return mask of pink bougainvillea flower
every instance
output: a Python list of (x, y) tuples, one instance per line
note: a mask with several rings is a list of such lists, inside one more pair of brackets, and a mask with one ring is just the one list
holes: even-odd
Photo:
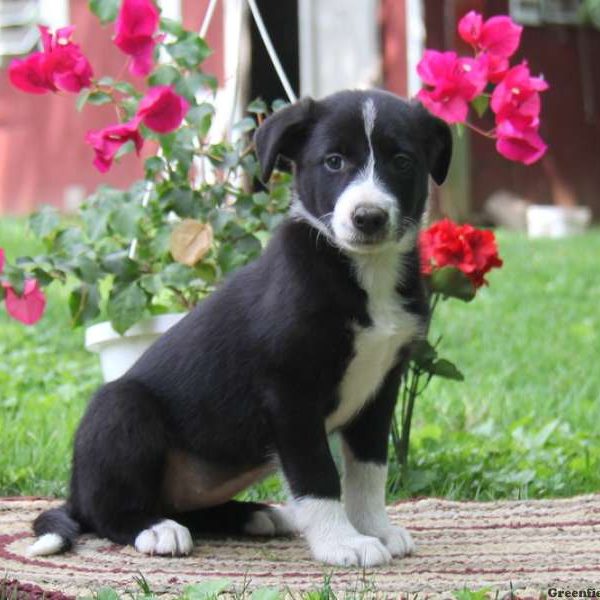
[(138, 130), (140, 120), (136, 119), (129, 122), (110, 126), (100, 130), (93, 131), (89, 131), (86, 136), (86, 142), (93, 146), (95, 153), (94, 164), (99, 171), (104, 173), (109, 170), (119, 149), (130, 140), (134, 142), (138, 156), (143, 145), (143, 139)]
[(421, 89), (417, 95), (423, 104), (427, 108), (434, 114), (449, 123), (464, 122), (468, 112), (468, 103), (482, 92), (487, 82), (487, 65), (485, 61), (475, 59), (459, 57), (455, 52), (441, 52), (430, 50), (426, 50), (422, 59), (416, 67), (419, 75), (426, 85), (431, 86), (431, 89)]
[(542, 77), (531, 77), (527, 64), (525, 62), (510, 69), (494, 90), (491, 99), (491, 107), (496, 115), (496, 123), (500, 123), (509, 120), (516, 128), (535, 127), (539, 126), (539, 115), (541, 107), (539, 92), (547, 90), (549, 86)]
[(523, 128), (515, 127), (508, 119), (499, 124), (496, 131), (497, 140), (496, 143), (496, 148), (499, 153), (509, 159), (527, 165), (533, 164), (543, 156), (547, 150), (547, 146), (539, 134), (536, 127), (527, 127)]
[(47, 27), (39, 26), (44, 51), (34, 53), (22, 60), (14, 60), (9, 67), (9, 79), (14, 86), (26, 92), (36, 94), (42, 94), (50, 91), (55, 92), (59, 90), (74, 92), (78, 92), (82, 89), (90, 86), (93, 75), (92, 67), (78, 45), (69, 40), (75, 27), (61, 28), (53, 35)]
[(45, 308), (46, 302), (45, 296), (36, 279), (27, 279), (25, 283), (22, 295), (18, 295), (7, 281), (2, 284), (6, 291), (5, 301), (6, 309), (9, 315), (15, 319), (29, 325), (36, 323), (42, 316)]
[(189, 106), (188, 102), (180, 96), (169, 86), (158, 86), (149, 90), (145, 97), (141, 100), (138, 109), (137, 116), (149, 129), (162, 134), (170, 132), (178, 128), (187, 113)]
[(24, 59), (16, 59), (11, 62), (8, 70), (8, 74), (11, 84), (22, 91), (33, 94), (44, 94), (50, 91), (56, 91), (56, 88), (48, 74), (46, 67), (46, 58), (43, 53), (37, 52)]
[(154, 63), (153, 55), (158, 39), (155, 35), (158, 27), (160, 14), (153, 0), (123, 0), (121, 7), (115, 22), (115, 32), (114, 43), (122, 51), (132, 57), (132, 62), (130, 66), (130, 72), (135, 75), (144, 76), (151, 72)]
[(481, 14), (471, 10), (458, 22), (458, 32), (463, 40), (477, 49), (501, 58), (508, 58), (515, 53), (519, 45), (523, 28), (515, 23), (510, 17), (503, 15), (492, 17), (484, 22)]
[(56, 87), (62, 90), (77, 93), (82, 89), (90, 86), (93, 73), (91, 65), (77, 44), (69, 41), (74, 29), (72, 26), (59, 29), (53, 38), (46, 28), (40, 28), (47, 58), (47, 68)]
[(4, 269), (5, 259), (5, 252), (3, 248), (0, 248), (0, 273), (2, 273)]

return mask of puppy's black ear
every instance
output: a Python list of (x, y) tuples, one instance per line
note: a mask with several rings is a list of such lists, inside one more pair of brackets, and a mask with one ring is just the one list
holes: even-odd
[(430, 173), (436, 184), (440, 185), (445, 181), (449, 168), (451, 160), (453, 144), (451, 130), (447, 123), (431, 114), (418, 102), (417, 109), (420, 113), (420, 126), (424, 134), (424, 142), (428, 163)]
[(295, 160), (306, 139), (306, 137), (315, 118), (315, 102), (310, 98), (305, 98), (275, 113), (266, 119), (254, 134), (254, 141), (258, 158), (261, 168), (261, 175), (264, 183), (268, 181), (275, 166), (278, 156), (282, 156), (292, 161)]

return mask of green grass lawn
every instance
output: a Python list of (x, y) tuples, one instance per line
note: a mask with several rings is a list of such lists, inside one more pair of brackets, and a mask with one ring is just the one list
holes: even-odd
[[(600, 296), (600, 230), (583, 236), (561, 241), (546, 240), (532, 241), (514, 233), (499, 236), (505, 268), (491, 274), (490, 283), (470, 305), (450, 300), (439, 307), (434, 321), (433, 336), (443, 335), (442, 354), (459, 365), (466, 377), (465, 383), (434, 381), (416, 407), (411, 450), (411, 471), (407, 489), (394, 492), (394, 496), (441, 495), (456, 499), (561, 496), (600, 490), (600, 311), (596, 305)], [(71, 329), (63, 289), (49, 288), (47, 314), (35, 327), (26, 327), (0, 314), (0, 494), (65, 494), (73, 432), (91, 393), (101, 380), (97, 357), (83, 351), (83, 331)], [(11, 258), (36, 251), (36, 242), (26, 235), (21, 221), (4, 218), (0, 224), (0, 244)], [(279, 496), (278, 482), (271, 479), (250, 494), (254, 498)]]

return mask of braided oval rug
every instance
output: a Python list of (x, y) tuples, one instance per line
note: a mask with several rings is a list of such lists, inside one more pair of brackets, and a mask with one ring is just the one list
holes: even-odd
[(78, 596), (87, 595), (107, 585), (121, 592), (136, 591), (135, 577), (142, 573), (154, 592), (172, 597), (190, 584), (197, 584), (217, 577), (230, 580), (231, 591), (269, 586), (278, 587), (291, 598), (299, 598), (298, 592), (322, 589), (324, 577), (331, 576), (330, 585), (339, 598), (355, 595), (384, 598), (413, 597), (451, 597), (454, 590), (490, 588), (500, 598), (512, 589), (518, 597), (538, 598), (550, 588), (577, 590), (592, 588), (600, 591), (600, 494), (553, 500), (483, 502), (457, 502), (438, 499), (427, 499), (402, 502), (388, 508), (392, 521), (409, 527), (419, 548), (414, 556), (396, 560), (389, 565), (364, 571), (356, 568), (328, 568), (311, 560), (305, 544), (298, 538), (201, 539), (197, 541), (193, 554), (186, 558), (149, 557), (138, 554), (130, 547), (121, 547), (90, 535), (82, 536), (73, 550), (63, 555), (29, 558), (25, 550), (31, 542), (30, 523), (40, 511), (59, 504), (56, 500), (17, 497), (0, 499), (0, 580), (23, 593), (22, 598)]

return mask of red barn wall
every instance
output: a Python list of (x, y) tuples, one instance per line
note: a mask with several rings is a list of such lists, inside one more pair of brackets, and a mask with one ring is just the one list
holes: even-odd
[[(471, 175), (472, 207), (476, 212), (481, 209), (486, 199), (497, 189), (508, 190), (536, 203), (568, 203), (573, 200), (591, 207), (596, 221), (600, 218), (600, 32), (588, 27), (554, 26), (525, 27), (520, 50), (515, 57), (518, 62), (527, 57), (533, 75), (543, 73), (550, 85), (550, 90), (542, 94), (542, 124), (540, 133), (549, 145), (549, 150), (545, 158), (535, 165), (527, 167), (507, 160), (498, 155), (492, 142), (478, 135), (470, 134), (472, 163)], [(454, 16), (459, 17), (472, 8), (483, 10), (485, 15), (508, 14), (508, 0), (460, 0), (445, 2), (425, 0), (427, 47), (439, 49), (457, 48), (467, 50), (456, 37)], [(493, 119), (483, 125), (493, 127)]]
[[(87, 195), (102, 183), (123, 187), (129, 185), (141, 176), (143, 161), (133, 155), (125, 157), (104, 176), (92, 166), (93, 152), (84, 141), (85, 133), (91, 129), (103, 127), (115, 122), (116, 116), (112, 107), (86, 106), (81, 114), (75, 111), (75, 95), (61, 93), (38, 96), (23, 93), (11, 87), (4, 67), (0, 72), (0, 214), (21, 214), (30, 212), (41, 204), (64, 205), (65, 191), (71, 186), (81, 186)], [(71, 0), (70, 7), (71, 22), (77, 27), (74, 37), (90, 60), (97, 76), (107, 75), (127, 79), (124, 56), (111, 42), (113, 25), (102, 27), (94, 16), (90, 14), (85, 0)], [(206, 40), (216, 51), (205, 63), (205, 71), (218, 75), (222, 82), (223, 20), (222, 9), (217, 8)], [(183, 9), (184, 23), (187, 27), (198, 30), (209, 0), (184, 0)], [(146, 153), (150, 153), (153, 149), (147, 144)]]

